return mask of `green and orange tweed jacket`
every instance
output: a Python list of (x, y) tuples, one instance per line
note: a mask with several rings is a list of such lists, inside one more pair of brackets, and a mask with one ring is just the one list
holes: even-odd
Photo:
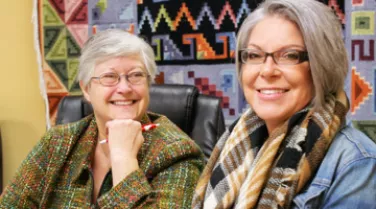
[(21, 165), (13, 179), (5, 189), (0, 198), (0, 208), (154, 208), (190, 208), (193, 192), (204, 165), (203, 155), (199, 147), (181, 130), (164, 116), (148, 112), (141, 121), (144, 124), (152, 122), (161, 124), (156, 129), (143, 133), (144, 141), (138, 155), (140, 169), (131, 173), (117, 185), (113, 187), (111, 172), (107, 174), (101, 188), (96, 202), (92, 202), (93, 180), (91, 166), (91, 161), (97, 141), (97, 126), (93, 114), (77, 122), (53, 127), (42, 138), (29, 154)]

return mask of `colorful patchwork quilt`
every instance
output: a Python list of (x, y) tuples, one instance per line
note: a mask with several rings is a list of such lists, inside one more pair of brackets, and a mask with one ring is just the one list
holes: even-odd
[[(110, 28), (120, 28), (140, 35), (151, 44), (155, 52), (159, 73), (156, 79), (156, 83), (168, 83), (191, 84), (197, 86), (201, 93), (222, 98), (223, 112), (228, 125), (243, 112), (247, 105), (237, 81), (234, 62), (235, 41), (236, 33), (247, 14), (255, 9), (262, 0), (203, 0), (199, 1), (175, 0), (38, 0), (37, 4), (39, 21), (38, 25), (39, 37), (39, 45), (41, 50), (43, 75), (48, 101), (51, 123), (53, 124), (58, 104), (64, 95), (81, 94), (76, 78), (77, 74), (78, 59), (82, 45), (90, 36), (98, 31)], [(351, 111), (349, 118), (355, 126), (362, 130), (371, 137), (376, 138), (376, 98), (374, 92), (376, 80), (376, 65), (374, 49), (375, 45), (375, 14), (376, 2), (372, 0), (350, 0), (345, 2), (340, 0), (320, 0), (330, 6), (343, 24), (344, 38), (348, 49), (351, 67), (346, 87), (351, 103)]]

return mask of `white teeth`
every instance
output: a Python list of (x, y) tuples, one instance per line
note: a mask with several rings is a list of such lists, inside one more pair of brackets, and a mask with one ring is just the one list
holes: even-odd
[(286, 91), (284, 90), (280, 90), (274, 89), (272, 90), (260, 90), (260, 93), (269, 95), (274, 94), (283, 93)]
[(113, 104), (118, 105), (129, 105), (133, 103), (132, 101), (116, 101), (114, 102), (113, 103)]

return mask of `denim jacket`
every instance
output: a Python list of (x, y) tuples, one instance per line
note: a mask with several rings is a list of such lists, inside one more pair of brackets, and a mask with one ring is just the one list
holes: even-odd
[(292, 208), (319, 209), (317, 208), (360, 209), (376, 209), (376, 144), (361, 132), (353, 128), (346, 126), (337, 134), (311, 183), (293, 199)]

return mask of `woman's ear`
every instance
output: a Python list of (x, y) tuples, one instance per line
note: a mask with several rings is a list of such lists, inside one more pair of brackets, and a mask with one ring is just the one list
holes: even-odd
[(90, 96), (88, 92), (89, 88), (89, 85), (86, 85), (86, 87), (81, 79), (79, 82), (80, 87), (84, 97), (90, 104), (91, 100), (90, 102)]

